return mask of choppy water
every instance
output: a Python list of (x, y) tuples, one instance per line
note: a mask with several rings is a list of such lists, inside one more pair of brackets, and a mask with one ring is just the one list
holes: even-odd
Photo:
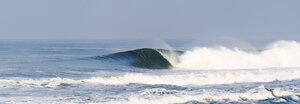
[(148, 41), (142, 40), (138, 41), (112, 40), (80, 40), (34, 41), (0, 41), (0, 103), (8, 104), (41, 103), (45, 104), (62, 103), (101, 103), (114, 104), (118, 103), (123, 104), (168, 104), (172, 103), (177, 104), (218, 103), (300, 103), (300, 46), (298, 42), (294, 41), (278, 41), (270, 44), (264, 48), (250, 51), (236, 48), (227, 48), (222, 46), (185, 48), (186, 41), (167, 41), (166, 43), (161, 41)]

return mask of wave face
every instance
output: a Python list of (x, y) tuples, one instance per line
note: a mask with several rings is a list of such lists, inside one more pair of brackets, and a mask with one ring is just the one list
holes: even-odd
[[(168, 56), (175, 53), (177, 54), (181, 54), (184, 52), (178, 51), (174, 52), (170, 50), (160, 49), (142, 48), (143, 49), (139, 49), (128, 51), (111, 54), (104, 56), (98, 56), (95, 58), (100, 59), (111, 59), (119, 61), (123, 61), (127, 62), (131, 65), (135, 66), (136, 67), (152, 69), (167, 69), (171, 67), (172, 67), (171, 61), (170, 63), (168, 59), (169, 58), (174, 57), (172, 56)], [(166, 55), (161, 55), (164, 54)]]
[(113, 60), (129, 62), (129, 64), (136, 67), (152, 69), (168, 69), (173, 67), (181, 69), (209, 70), (215, 70), (238, 69), (248, 69), (271, 68), (296, 67), (300, 67), (300, 43), (293, 41), (277, 41), (270, 45), (264, 50), (256, 52), (250, 52), (238, 49), (238, 48), (231, 49), (221, 46), (216, 48), (204, 47), (197, 47), (192, 50), (182, 51), (177, 51), (162, 49), (157, 49), (145, 48), (128, 51), (116, 53), (104, 56), (97, 56), (96, 59), (113, 59)]
[(226, 48), (221, 46), (217, 48), (199, 47), (195, 48), (192, 50), (186, 51), (183, 55), (179, 56), (180, 63), (173, 65), (180, 68), (189, 69), (214, 69), (218, 70), (231, 69), (248, 69), (267, 68), (271, 68), (278, 67), (276, 68), (289, 67), (300, 67), (300, 43), (293, 41), (277, 41), (270, 45), (264, 50), (257, 52), (249, 52), (241, 50), (237, 48), (233, 49)]

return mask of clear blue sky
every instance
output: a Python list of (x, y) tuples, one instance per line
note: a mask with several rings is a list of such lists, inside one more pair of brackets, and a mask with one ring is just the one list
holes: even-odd
[(147, 39), (151, 38), (158, 39), (179, 39), (183, 38), (188, 39), (211, 38), (216, 37), (231, 37), (245, 39), (265, 38), (280, 39), (300, 39), (300, 0), (0, 0), (0, 35), (1, 39), (140, 39), (138, 38)]

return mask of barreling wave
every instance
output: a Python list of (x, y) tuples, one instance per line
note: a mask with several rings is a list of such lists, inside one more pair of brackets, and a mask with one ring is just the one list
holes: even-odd
[(152, 69), (168, 69), (172, 67), (172, 65), (173, 61), (168, 61), (172, 59), (173, 60), (177, 57), (183, 53), (183, 51), (175, 51), (163, 49), (141, 48), (143, 49), (139, 49), (122, 52), (115, 53), (103, 56), (99, 56), (93, 57), (100, 60), (114, 60), (119, 61), (126, 62), (131, 65), (136, 67)]
[(152, 69), (168, 69), (174, 67), (181, 69), (209, 70), (214, 70), (237, 69), (251, 69), (274, 68), (300, 67), (300, 43), (293, 41), (277, 41), (272, 44), (268, 47), (266, 49), (255, 52), (251, 52), (242, 50), (237, 48), (232, 49), (228, 48), (222, 46), (214, 48), (210, 47), (197, 47), (192, 50), (182, 51), (177, 51), (162, 49), (157, 49), (145, 48), (111, 54), (107, 55), (94, 57), (97, 59), (104, 60), (111, 59), (124, 62), (127, 62), (131, 65), (136, 67)]

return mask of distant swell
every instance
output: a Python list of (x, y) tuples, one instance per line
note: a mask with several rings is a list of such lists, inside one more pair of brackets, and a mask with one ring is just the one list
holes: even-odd
[[(171, 62), (166, 58), (170, 57), (168, 58), (174, 57), (178, 57), (178, 55), (184, 53), (181, 51), (174, 51), (162, 49), (157, 49), (145, 48), (141, 48), (143, 49), (139, 49), (128, 51), (115, 53), (103, 56), (99, 56), (95, 57), (96, 59), (103, 60), (115, 60), (121, 62), (126, 62), (131, 65), (136, 67), (152, 69), (167, 69), (172, 67), (172, 66)], [(170, 55), (173, 53), (177, 54), (173, 56), (167, 56)], [(164, 54), (166, 55), (163, 55)]]

